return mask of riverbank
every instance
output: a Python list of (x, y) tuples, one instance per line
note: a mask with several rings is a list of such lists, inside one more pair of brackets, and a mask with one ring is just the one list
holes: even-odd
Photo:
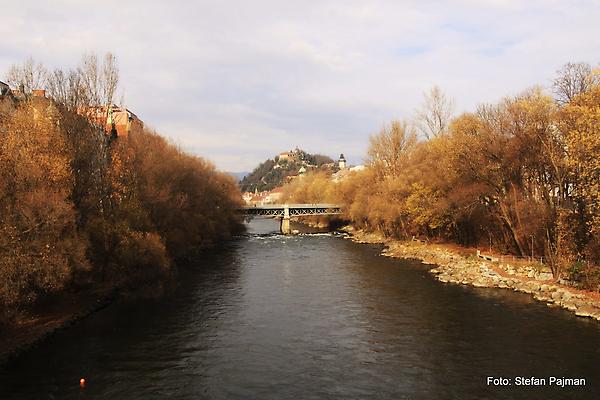
[(9, 326), (0, 327), (0, 366), (25, 351), (35, 346), (61, 330), (69, 327), (79, 321), (108, 306), (114, 302), (116, 298), (115, 292), (108, 290), (98, 290), (81, 295), (72, 293), (61, 296), (39, 310), (31, 313), (27, 316), (20, 317)]
[(402, 241), (386, 238), (379, 234), (355, 229), (349, 225), (341, 229), (348, 234), (350, 239), (359, 243), (381, 244), (386, 245), (381, 255), (397, 258), (412, 258), (421, 260), (424, 264), (436, 265), (429, 271), (438, 281), (479, 287), (502, 288), (530, 294), (537, 300), (544, 302), (549, 306), (558, 306), (573, 312), (578, 316), (592, 318), (600, 321), (600, 293), (581, 290), (565, 284), (555, 282), (547, 269), (539, 264), (523, 264), (486, 261), (477, 257), (474, 252), (457, 246), (441, 244), (434, 244), (412, 241)]

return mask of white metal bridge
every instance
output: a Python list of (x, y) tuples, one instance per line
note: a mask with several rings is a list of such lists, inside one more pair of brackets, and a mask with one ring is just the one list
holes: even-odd
[(281, 232), (285, 234), (290, 234), (290, 227), (289, 223), (290, 217), (312, 216), (327, 215), (337, 215), (342, 214), (342, 206), (335, 204), (321, 204), (280, 204), (258, 205), (244, 206), (241, 210), (243, 214), (250, 217), (259, 216), (263, 216), (277, 218), (281, 218)]

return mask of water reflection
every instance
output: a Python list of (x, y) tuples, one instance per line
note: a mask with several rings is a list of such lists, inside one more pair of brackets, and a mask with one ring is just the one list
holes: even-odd
[[(181, 272), (179, 288), (162, 299), (115, 305), (57, 336), (0, 370), (0, 398), (51, 398), (136, 399), (159, 398), (199, 399), (260, 398), (378, 398), (596, 398), (598, 393), (599, 325), (532, 301), (525, 295), (505, 291), (460, 287), (434, 281), (421, 263), (380, 257), (378, 246), (358, 245), (340, 238), (325, 236), (279, 236), (276, 220), (253, 220), (249, 233), (219, 253), (204, 259)], [(588, 378), (588, 387), (581, 389), (531, 388), (490, 388), (484, 383), (486, 376), (535, 376), (562, 375)], [(81, 392), (77, 382), (82, 375), (88, 377), (88, 386)]]

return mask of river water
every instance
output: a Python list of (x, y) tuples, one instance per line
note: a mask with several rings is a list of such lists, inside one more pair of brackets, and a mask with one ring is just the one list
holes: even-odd
[[(600, 398), (600, 323), (578, 318), (563, 310), (549, 308), (526, 295), (498, 289), (480, 289), (440, 283), (427, 274), (427, 267), (416, 261), (396, 260), (379, 256), (380, 247), (357, 244), (335, 235), (305, 235), (284, 237), (275, 233), (278, 227), (273, 220), (253, 220), (249, 234), (179, 274), (181, 283), (174, 291), (159, 299), (112, 305), (67, 330), (61, 332), (0, 369), (0, 399), (412, 399), (595, 399)], [(549, 386), (549, 376), (586, 378), (586, 387)], [(517, 376), (546, 378), (546, 386), (515, 386)], [(512, 386), (487, 386), (487, 376), (511, 378)], [(88, 379), (84, 388), (79, 388), (80, 377)]]

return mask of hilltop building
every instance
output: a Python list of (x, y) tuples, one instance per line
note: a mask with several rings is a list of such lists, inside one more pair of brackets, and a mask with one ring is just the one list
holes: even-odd
[(11, 89), (9, 85), (4, 82), (0, 81), (0, 97), (11, 97), (16, 100), (20, 100), (22, 101), (32, 97), (46, 98), (46, 91), (43, 89), (34, 89), (28, 94), (25, 93), (23, 84), (22, 83), (18, 89)]
[(108, 134), (114, 134), (118, 137), (126, 137), (134, 129), (142, 129), (144, 125), (142, 120), (137, 117), (132, 111), (126, 108), (115, 105), (112, 105), (108, 107), (102, 106), (79, 108), (78, 113), (86, 117), (96, 124), (104, 127), (105, 132)]
[(277, 158), (278, 161), (296, 161), (303, 160), (303, 152), (297, 147), (293, 150), (292, 150), (280, 153)]
[[(91, 122), (104, 128), (105, 133), (109, 134), (113, 134), (120, 138), (126, 136), (134, 129), (142, 129), (144, 125), (141, 119), (129, 109), (115, 105), (109, 106), (100, 106), (80, 107), (77, 111), (78, 114), (88, 118)], [(46, 91), (43, 89), (33, 89), (30, 94), (26, 94), (22, 86), (18, 89), (11, 89), (9, 85), (4, 82), (0, 81), (0, 97), (10, 96), (17, 100), (26, 100), (30, 98), (46, 98)]]
[(37, 97), (46, 98), (46, 91), (43, 89), (33, 89), (31, 93), (32, 98), (33, 97)]
[(5, 96), (9, 95), (11, 91), (9, 85), (1, 81), (0, 82), (0, 96)]
[(126, 108), (115, 107), (111, 107), (111, 111), (107, 119), (106, 125), (107, 133), (109, 125), (117, 134), (117, 136), (126, 136), (130, 133), (132, 129), (143, 129), (143, 121), (135, 114), (130, 110)]

